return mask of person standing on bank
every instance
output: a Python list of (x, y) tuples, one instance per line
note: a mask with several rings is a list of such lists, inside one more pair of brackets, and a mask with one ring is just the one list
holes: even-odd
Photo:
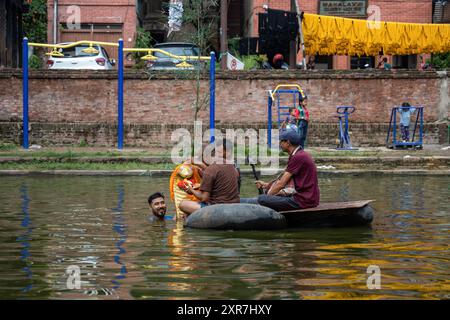
[(309, 120), (309, 111), (307, 108), (308, 103), (308, 99), (306, 95), (302, 96), (301, 93), (299, 97), (298, 118), (298, 132), (300, 136), (300, 145), (303, 150), (305, 148), (304, 147), (307, 136)]
[[(285, 211), (310, 208), (318, 206), (320, 199), (320, 192), (318, 183), (317, 170), (315, 163), (309, 154), (302, 150), (300, 143), (300, 136), (294, 131), (283, 131), (280, 135), (280, 146), (283, 151), (288, 153), (289, 157), (286, 169), (281, 177), (270, 189), (268, 193), (258, 196), (258, 204), (271, 208), (277, 211)], [(295, 194), (288, 196), (276, 196), (288, 183), (292, 178), (294, 182)], [(269, 184), (262, 181), (255, 181), (257, 188), (268, 189)]]
[(400, 123), (402, 139), (403, 142), (409, 142), (409, 129), (411, 114), (415, 112), (415, 108), (411, 106), (408, 102), (403, 102), (401, 108), (399, 109), (400, 117)]
[(201, 208), (206, 206), (215, 204), (236, 203), (240, 203), (239, 192), (239, 173), (233, 162), (229, 163), (227, 155), (228, 153), (233, 154), (233, 145), (229, 140), (223, 139), (215, 148), (215, 157), (216, 161), (210, 165), (204, 170), (201, 184), (198, 191), (189, 185), (186, 191), (187, 192), (196, 196), (200, 201), (200, 202), (188, 200), (181, 201), (179, 207), (186, 215), (188, 215)]

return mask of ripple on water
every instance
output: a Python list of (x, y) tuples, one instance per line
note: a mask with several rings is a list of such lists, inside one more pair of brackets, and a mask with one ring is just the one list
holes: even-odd
[[(448, 201), (450, 180), (446, 177), (353, 177), (320, 178), (322, 201), (343, 201), (369, 198), (374, 199), (375, 218), (371, 228), (321, 229), (290, 229), (274, 231), (226, 231), (185, 229), (173, 221), (149, 223), (147, 201), (148, 194), (158, 190), (168, 194), (167, 179), (146, 177), (4, 177), (0, 186), (0, 293), (3, 298), (96, 299), (365, 299), (448, 299), (450, 292), (449, 276), (450, 272), (449, 244), (450, 212)], [(76, 265), (81, 268), (81, 290), (67, 289), (67, 266)], [(371, 265), (379, 266), (381, 273), (381, 290), (369, 290), (367, 286), (367, 268)], [(251, 196), (253, 191), (252, 181), (243, 179), (244, 196)], [(173, 213), (173, 204), (169, 202), (169, 212)]]

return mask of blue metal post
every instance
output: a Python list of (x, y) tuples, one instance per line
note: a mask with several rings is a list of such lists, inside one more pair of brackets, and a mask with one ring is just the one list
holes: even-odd
[(393, 115), (393, 146), (395, 147), (397, 144), (396, 136), (397, 130), (397, 125), (396, 121), (397, 113), (397, 107), (394, 107), (393, 110), (394, 114)]
[(270, 149), (271, 147), (271, 140), (272, 122), (272, 101), (270, 93), (270, 91), (269, 90), (268, 101), (268, 136), (267, 134), (268, 140), (268, 145)]
[(277, 93), (277, 101), (276, 105), (277, 111), (277, 121), (278, 127), (279, 129), (281, 125), (281, 121), (280, 106), (280, 95), (281, 94)]
[[(420, 115), (420, 108), (416, 108), (417, 111), (416, 118), (414, 126), (413, 134), (412, 136), (411, 143), (415, 144), (415, 135), (417, 127), (418, 122)], [(420, 129), (420, 124), (419, 126), (419, 131)], [(419, 139), (420, 141), (420, 136)]]
[(215, 130), (215, 65), (216, 61), (215, 54), (216, 53), (212, 52), (210, 54), (210, 141), (211, 143), (215, 141), (215, 136), (214, 132)]
[(349, 127), (349, 117), (348, 108), (345, 108), (344, 112), (345, 118), (345, 132), (347, 137), (348, 137)]
[(391, 115), (389, 123), (388, 131), (386, 141), (386, 147), (389, 147), (389, 142), (390, 134), (392, 123), (394, 111), (392, 109), (391, 111)]
[(118, 149), (123, 149), (123, 39), (119, 39), (118, 58)]
[(421, 146), (423, 143), (423, 107), (422, 107), (418, 110), (420, 110), (420, 130), (419, 134), (420, 144)]
[(29, 136), (28, 138), (29, 133), (28, 128), (29, 124), (28, 113), (28, 96), (29, 98), (28, 91), (28, 40), (26, 37), (23, 39), (22, 58), (22, 65), (23, 77), (22, 81), (23, 87), (23, 148), (28, 150), (29, 144)]

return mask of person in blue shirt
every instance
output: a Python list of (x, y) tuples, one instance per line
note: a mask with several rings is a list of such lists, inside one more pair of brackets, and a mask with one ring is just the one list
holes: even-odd
[(294, 107), (290, 107), (289, 110), (289, 114), (284, 121), (281, 126), (281, 131), (286, 130), (291, 130), (298, 131), (298, 127), (297, 124), (298, 120), (297, 111)]
[(410, 119), (411, 115), (415, 110), (408, 102), (404, 102), (399, 110), (400, 117), (400, 121), (401, 133), (403, 142), (408, 142), (409, 140), (409, 131)]

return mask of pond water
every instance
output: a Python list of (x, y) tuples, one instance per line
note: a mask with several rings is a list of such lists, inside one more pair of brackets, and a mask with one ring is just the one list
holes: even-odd
[[(430, 176), (343, 176), (321, 175), (320, 179), (321, 201), (336, 201), (374, 199), (375, 217), (371, 228), (319, 229), (288, 229), (280, 231), (222, 231), (185, 229), (174, 221), (150, 222), (146, 199), (151, 192), (162, 190), (168, 195), (168, 178), (140, 177), (75, 177), (47, 176), (1, 177), (0, 192), (0, 299), (231, 299), (427, 299), (450, 299), (450, 204), (450, 178)], [(370, 274), (366, 269), (371, 265), (379, 266), (381, 273), (380, 289), (368, 289), (367, 281)], [(70, 266), (79, 267), (81, 284), (79, 290), (66, 272)], [(244, 176), (242, 196), (255, 196), (251, 177)], [(173, 205), (169, 203), (169, 213), (174, 213)]]

